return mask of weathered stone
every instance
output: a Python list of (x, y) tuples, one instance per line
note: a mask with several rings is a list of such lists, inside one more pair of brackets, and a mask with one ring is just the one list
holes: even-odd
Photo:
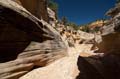
[(119, 53), (120, 51), (120, 41), (119, 43), (120, 39), (120, 33), (113, 33), (106, 35), (102, 37), (102, 41), (103, 40), (101, 43), (97, 44), (98, 49), (99, 48), (98, 52), (105, 53), (114, 53), (112, 52), (117, 53)]
[(106, 14), (106, 15), (114, 17), (115, 16), (120, 12), (120, 3), (119, 3), (115, 5), (115, 7), (110, 9)]
[(56, 18), (56, 14), (52, 9), (48, 8), (47, 8), (49, 19), (49, 23), (54, 27), (56, 27), (57, 19)]
[(79, 56), (79, 54), (80, 53), (76, 52), (75, 48), (69, 48), (69, 56), (62, 58), (47, 66), (42, 68), (38, 68), (33, 70), (27, 74), (21, 77), (20, 79), (34, 79), (32, 78), (37, 79), (75, 79), (79, 72), (78, 69), (77, 64), (77, 60)]
[(78, 60), (77, 64), (78, 62), (78, 67), (80, 71), (79, 75), (75, 78), (78, 79), (119, 79), (120, 77), (120, 64), (119, 66), (120, 62), (119, 64), (120, 59), (119, 54), (115, 54), (111, 53), (112, 54), (107, 54), (104, 56), (99, 56), (83, 57), (79, 57)]
[(49, 24), (42, 20), (40, 20), (34, 16), (25, 9), (16, 3), (10, 0), (0, 0), (0, 28), (1, 26), (0, 33), (0, 74), (0, 78), (3, 79), (17, 79), (21, 76), (25, 74), (31, 70), (35, 67), (38, 67), (47, 65), (54, 61), (67, 55), (67, 49), (58, 32), (54, 29)]
[(12, 0), (14, 1), (21, 5), (31, 13), (37, 17), (37, 18), (45, 20), (47, 22), (49, 22), (49, 19), (47, 9), (47, 0)]
[[(98, 49), (99, 48), (98, 52), (109, 53), (114, 53), (112, 52), (116, 53), (119, 53), (120, 51), (120, 41), (119, 43), (120, 39), (120, 11), (117, 11), (119, 8), (120, 9), (119, 5), (120, 5), (120, 4), (116, 5), (115, 9), (114, 7), (113, 9), (115, 10), (109, 10), (111, 11), (107, 13), (110, 13), (112, 17), (112, 15), (115, 16), (110, 19), (110, 23), (106, 25), (101, 29), (103, 29), (102, 32), (102, 42), (98, 44), (97, 45)], [(117, 12), (117, 14), (116, 12), (115, 14), (111, 12), (115, 12), (116, 10)]]

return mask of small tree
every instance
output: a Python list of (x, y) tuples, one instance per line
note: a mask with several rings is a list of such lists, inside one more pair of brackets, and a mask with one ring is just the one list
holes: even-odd
[(66, 26), (68, 22), (67, 17), (63, 16), (65, 17), (62, 17), (61, 21), (63, 25), (65, 25)]
[(75, 30), (78, 30), (79, 28), (80, 27), (76, 24), (72, 22), (69, 22), (67, 25), (71, 27)]
[(120, 0), (117, 0), (117, 3), (120, 3)]
[(48, 0), (48, 7), (50, 8), (57, 13), (58, 9), (58, 4), (53, 0)]
[(81, 26), (79, 27), (83, 27), (80, 29), (85, 32), (90, 32), (89, 24), (91, 24), (89, 23)]

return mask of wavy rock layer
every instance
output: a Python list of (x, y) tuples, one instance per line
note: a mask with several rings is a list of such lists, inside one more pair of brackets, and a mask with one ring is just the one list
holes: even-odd
[(0, 78), (3, 79), (17, 79), (21, 76), (32, 70), (33, 68), (47, 65), (56, 60), (65, 56), (67, 56), (67, 49), (58, 32), (54, 29), (48, 24), (45, 21), (41, 20), (40, 20), (34, 16), (25, 9), (16, 3), (10, 0), (0, 0), (0, 28), (1, 26), (0, 33)]

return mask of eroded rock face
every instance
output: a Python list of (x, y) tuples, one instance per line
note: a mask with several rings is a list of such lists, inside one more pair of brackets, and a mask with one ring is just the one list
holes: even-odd
[(115, 5), (115, 7), (110, 9), (106, 14), (106, 15), (114, 17), (115, 16), (120, 12), (120, 3), (119, 3)]
[(37, 18), (45, 20), (47, 22), (49, 22), (49, 19), (47, 9), (47, 0), (12, 0), (14, 1), (21, 5), (31, 13), (37, 17)]
[(21, 4), (20, 0), (11, 0), (13, 1), (21, 5)]
[(25, 74), (31, 70), (35, 67), (45, 66), (56, 60), (65, 56), (67, 56), (67, 49), (58, 32), (49, 25), (49, 24), (42, 20), (40, 20), (30, 13), (25, 9), (19, 5), (14, 2), (10, 0), (0, 0), (0, 28), (1, 26), (0, 33), (0, 78), (3, 79), (17, 79), (21, 76)]
[(112, 33), (110, 34), (109, 34), (105, 36), (102, 37), (102, 41), (103, 40), (100, 44), (97, 45), (99, 49), (98, 51), (102, 53), (119, 53), (120, 51), (120, 41), (119, 43), (120, 39), (120, 33)]
[(77, 61), (79, 54), (74, 48), (70, 48), (69, 51), (69, 56), (62, 58), (47, 66), (42, 68), (39, 68), (35, 69), (27, 74), (21, 77), (20, 79), (75, 79), (76, 77), (79, 73), (77, 65)]
[(49, 23), (54, 27), (56, 27), (57, 19), (56, 18), (56, 14), (52, 9), (48, 8), (47, 8), (49, 19)]
[(119, 79), (120, 77), (120, 64), (119, 66), (120, 62), (119, 64), (120, 59), (119, 54), (115, 54), (109, 53), (111, 54), (107, 54), (104, 56), (99, 56), (83, 57), (79, 57), (78, 60), (77, 65), (78, 63), (78, 68), (80, 71), (79, 75), (75, 78), (78, 79)]
[(119, 15), (120, 11), (120, 6), (118, 6), (116, 7), (110, 11), (110, 15), (112, 15), (112, 18), (109, 24), (104, 26), (103, 29), (102, 37), (102, 41), (99, 43), (97, 45), (99, 49), (98, 52), (101, 53), (106, 53), (102, 55), (98, 55), (86, 57), (79, 57), (78, 60), (78, 67), (81, 73), (80, 72), (76, 79), (120, 79), (120, 67), (119, 63), (120, 59), (120, 41), (119, 43), (120, 39), (120, 13)]
[(120, 51), (120, 41), (119, 43), (120, 39), (120, 9), (119, 11), (120, 7), (119, 6), (120, 4), (119, 4), (115, 6), (115, 8), (109, 10), (107, 14), (113, 17), (111, 18), (109, 24), (104, 26), (102, 32), (103, 30), (102, 36), (103, 34), (102, 39), (103, 40), (99, 45), (98, 43), (99, 51), (99, 52), (108, 53), (114, 53), (112, 52), (117, 53), (119, 53)]

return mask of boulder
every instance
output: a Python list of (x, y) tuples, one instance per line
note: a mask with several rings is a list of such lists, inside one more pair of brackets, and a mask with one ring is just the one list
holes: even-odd
[(3, 79), (17, 79), (21, 76), (25, 74), (33, 69), (37, 67), (44, 66), (45, 66), (58, 59), (63, 57), (67, 56), (67, 50), (66, 46), (61, 38), (60, 34), (54, 29), (49, 24), (42, 20), (40, 20), (30, 13), (25, 9), (21, 6), (14, 2), (10, 0), (0, 0), (0, 28), (1, 26), (0, 33), (0, 78)]

